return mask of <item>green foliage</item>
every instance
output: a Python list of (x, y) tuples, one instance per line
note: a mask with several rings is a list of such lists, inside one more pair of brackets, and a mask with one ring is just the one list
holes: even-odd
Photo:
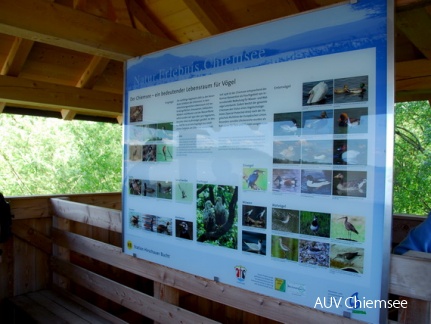
[(65, 121), (52, 118), (46, 118), (16, 115), (0, 114), (1, 141), (0, 152), (0, 189), (5, 195), (14, 196), (74, 193), (111, 192), (121, 191), (122, 165), (122, 129), (120, 125), (79, 121)]
[(403, 213), (421, 215), (425, 215), (431, 210), (431, 193), (430, 189), (431, 171), (431, 109), (428, 102), (425, 101), (421, 102), (416, 102), (400, 103), (395, 106), (395, 135), (394, 158), (394, 196), (393, 209), (395, 213)]

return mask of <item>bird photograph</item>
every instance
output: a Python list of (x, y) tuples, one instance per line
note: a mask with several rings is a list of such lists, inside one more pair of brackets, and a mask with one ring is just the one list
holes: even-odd
[(273, 141), (273, 164), (299, 164), (301, 161), (301, 141)]
[(332, 164), (333, 160), (333, 140), (302, 140), (302, 147), (301, 160), (303, 164)]
[(143, 146), (142, 155), (142, 161), (147, 162), (155, 162), (156, 160), (157, 145), (145, 145)]
[(171, 122), (167, 123), (161, 123), (157, 124), (157, 134), (158, 140), (164, 141), (167, 142), (171, 141), (173, 138), (173, 123)]
[(242, 189), (245, 190), (262, 191), (266, 191), (268, 186), (267, 180), (268, 178), (268, 172), (266, 168), (243, 168), (243, 184)]
[(177, 182), (175, 186), (175, 199), (177, 202), (190, 203), (193, 201), (194, 193), (194, 188), (193, 183), (185, 182)]
[(129, 216), (129, 223), (131, 228), (140, 228), (141, 224), (141, 219), (140, 215), (134, 212), (131, 212)]
[(333, 188), (333, 195), (355, 197), (366, 197), (367, 193), (367, 171), (334, 171)]
[(297, 210), (278, 208), (272, 208), (272, 230), (277, 231), (296, 233), (299, 233), (299, 211)]
[(157, 232), (158, 218), (157, 216), (149, 214), (145, 214), (142, 216), (143, 228), (144, 230), (152, 232)]
[(157, 156), (156, 158), (157, 162), (169, 162), (173, 161), (173, 154), (172, 156), (173, 149), (173, 145), (169, 145), (164, 144), (160, 145), (157, 145), (156, 148), (157, 152)]
[(142, 105), (139, 105), (135, 106), (131, 106), (130, 109), (130, 122), (141, 122), (143, 119), (143, 107)]
[(250, 205), (243, 205), (242, 208), (242, 225), (245, 226), (253, 227), (258, 228), (266, 228), (267, 222), (267, 207), (263, 207)]
[(298, 261), (298, 239), (294, 238), (280, 236), (276, 235), (271, 235), (271, 257), (293, 261)]
[(364, 249), (352, 246), (347, 246), (339, 244), (331, 244), (330, 259), (330, 268), (337, 269), (345, 271), (359, 273), (363, 273), (364, 261)]
[(305, 240), (299, 240), (298, 262), (318, 266), (325, 267), (329, 267), (330, 261), (329, 253), (330, 251), (330, 244), (321, 242)]
[(142, 145), (129, 145), (129, 160), (132, 161), (141, 161), (142, 159), (142, 152), (143, 148)]
[(313, 170), (301, 170), (301, 193), (311, 194), (330, 195), (332, 192), (332, 170), (323, 170), (315, 169)]
[(300, 183), (301, 175), (299, 169), (273, 169), (272, 191), (276, 192), (285, 193), (300, 193), (301, 188)]
[(329, 238), (330, 236), (331, 215), (329, 213), (325, 213), (306, 211), (300, 211), (300, 234), (310, 235)]
[(358, 108), (336, 109), (334, 111), (333, 128), (334, 134), (362, 134), (368, 132), (368, 108), (364, 107), (360, 107)]
[(247, 231), (243, 231), (242, 234), (242, 251), (247, 252), (263, 255), (266, 255), (266, 235), (262, 233), (258, 233)]
[(317, 110), (315, 111), (307, 111), (303, 112), (303, 120), (302, 125), (303, 123), (302, 135), (308, 135), (329, 134), (333, 134), (333, 124), (334, 114), (333, 110)]
[(238, 187), (234, 186), (210, 184), (197, 184), (196, 189), (196, 233), (197, 241), (213, 245), (236, 249), (238, 246)]
[(363, 243), (365, 240), (365, 217), (359, 216), (352, 216), (337, 214), (331, 214), (331, 229), (330, 238), (334, 239), (346, 241), (357, 242)]
[(308, 82), (303, 84), (303, 106), (312, 105), (318, 105), (333, 104), (333, 79), (330, 80), (325, 80), (312, 82)]
[(367, 165), (367, 156), (368, 144), (366, 139), (344, 139), (340, 140), (334, 140), (333, 163), (337, 165)]
[(274, 136), (288, 136), (301, 135), (301, 131), (302, 125), (301, 127), (302, 116), (301, 112), (293, 112), (291, 113), (278, 113), (274, 114), (274, 131), (273, 129)]
[(129, 193), (132, 195), (141, 195), (142, 191), (142, 180), (138, 179), (129, 179)]
[(177, 219), (175, 221), (175, 233), (176, 237), (188, 240), (192, 240), (193, 238), (193, 222)]
[(168, 181), (158, 181), (157, 184), (157, 198), (168, 199), (172, 199), (172, 182)]
[(368, 101), (368, 93), (367, 89), (368, 81), (368, 76), (367, 75), (363, 76), (357, 76), (335, 79), (334, 82), (334, 104), (342, 103), (346, 103), (361, 102)]
[(172, 234), (172, 219), (170, 218), (161, 217), (157, 217), (157, 225), (156, 229), (157, 233), (166, 235), (171, 236)]
[(143, 182), (143, 196), (150, 197), (156, 197), (157, 195), (157, 182), (153, 181), (145, 180)]

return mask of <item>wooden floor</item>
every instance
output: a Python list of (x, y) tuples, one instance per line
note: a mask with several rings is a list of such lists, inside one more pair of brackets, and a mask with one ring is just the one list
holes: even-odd
[(85, 304), (86, 302), (74, 296), (48, 290), (43, 290), (36, 292), (30, 293), (12, 298), (8, 302), (9, 306), (5, 310), (7, 321), (6, 323), (48, 323), (52, 324), (61, 323), (71, 323), (75, 324), (86, 323), (125, 323), (105, 312), (101, 314), (99, 309), (95, 310), (93, 305), (89, 304)]

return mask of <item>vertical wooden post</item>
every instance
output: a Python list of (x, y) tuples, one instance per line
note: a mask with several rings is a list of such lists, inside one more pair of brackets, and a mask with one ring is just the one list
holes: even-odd
[[(69, 220), (57, 217), (56, 215), (52, 215), (52, 226), (58, 229), (68, 231), (70, 230), (70, 224)], [(55, 244), (53, 244), (53, 255), (63, 260), (70, 261), (70, 251)], [(65, 289), (69, 288), (70, 281), (66, 278), (57, 274), (53, 273), (53, 283), (58, 286)], [(63, 199), (68, 199), (67, 197)]]
[[(179, 298), (180, 294), (178, 289), (171, 287), (168, 286), (158, 282), (154, 282), (154, 297), (160, 300), (162, 300), (169, 303), (170, 304), (178, 306), (179, 304)], [(159, 322), (154, 322), (157, 323)]]

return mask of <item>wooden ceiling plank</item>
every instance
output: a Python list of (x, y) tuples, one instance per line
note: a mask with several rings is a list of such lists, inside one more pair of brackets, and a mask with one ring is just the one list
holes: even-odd
[(178, 45), (171, 40), (131, 28), (123, 25), (54, 3), (42, 1), (22, 0), (18, 2), (14, 0), (1, 0), (0, 5), (0, 32), (11, 35), (87, 53), (112, 59), (122, 61), (173, 46)]
[(25, 79), (6, 76), (0, 76), (0, 102), (3, 102), (37, 108), (48, 108), (72, 110), (78, 113), (85, 113), (97, 116), (107, 116), (115, 118), (122, 114), (122, 95), (98, 91), (67, 86), (58, 85), (50, 83), (33, 81)]
[(76, 86), (80, 88), (86, 88), (88, 89), (93, 87), (97, 80), (104, 71), (110, 61), (109, 59), (98, 56), (94, 56), (91, 60), (88, 66), (85, 70), (80, 79), (77, 83)]
[(431, 59), (431, 17), (424, 8), (416, 8), (411, 10), (398, 12), (395, 21), (396, 25), (409, 39), (423, 54), (426, 58)]
[(168, 37), (167, 33), (162, 30), (159, 26), (155, 19), (148, 14), (146, 12), (135, 0), (130, 0), (129, 5), (129, 7), (134, 16), (141, 24), (145, 29), (147, 31), (153, 34), (164, 38), (168, 38)]
[(414, 60), (401, 62), (397, 62), (395, 65), (396, 76), (396, 80), (402, 80), (412, 78), (422, 77), (427, 76), (431, 76), (431, 61), (427, 59), (417, 59), (419, 60)]
[(197, 18), (208, 32), (212, 35), (214, 35), (228, 31), (232, 28), (220, 15), (214, 8), (211, 0), (183, 0), (184, 2)]

